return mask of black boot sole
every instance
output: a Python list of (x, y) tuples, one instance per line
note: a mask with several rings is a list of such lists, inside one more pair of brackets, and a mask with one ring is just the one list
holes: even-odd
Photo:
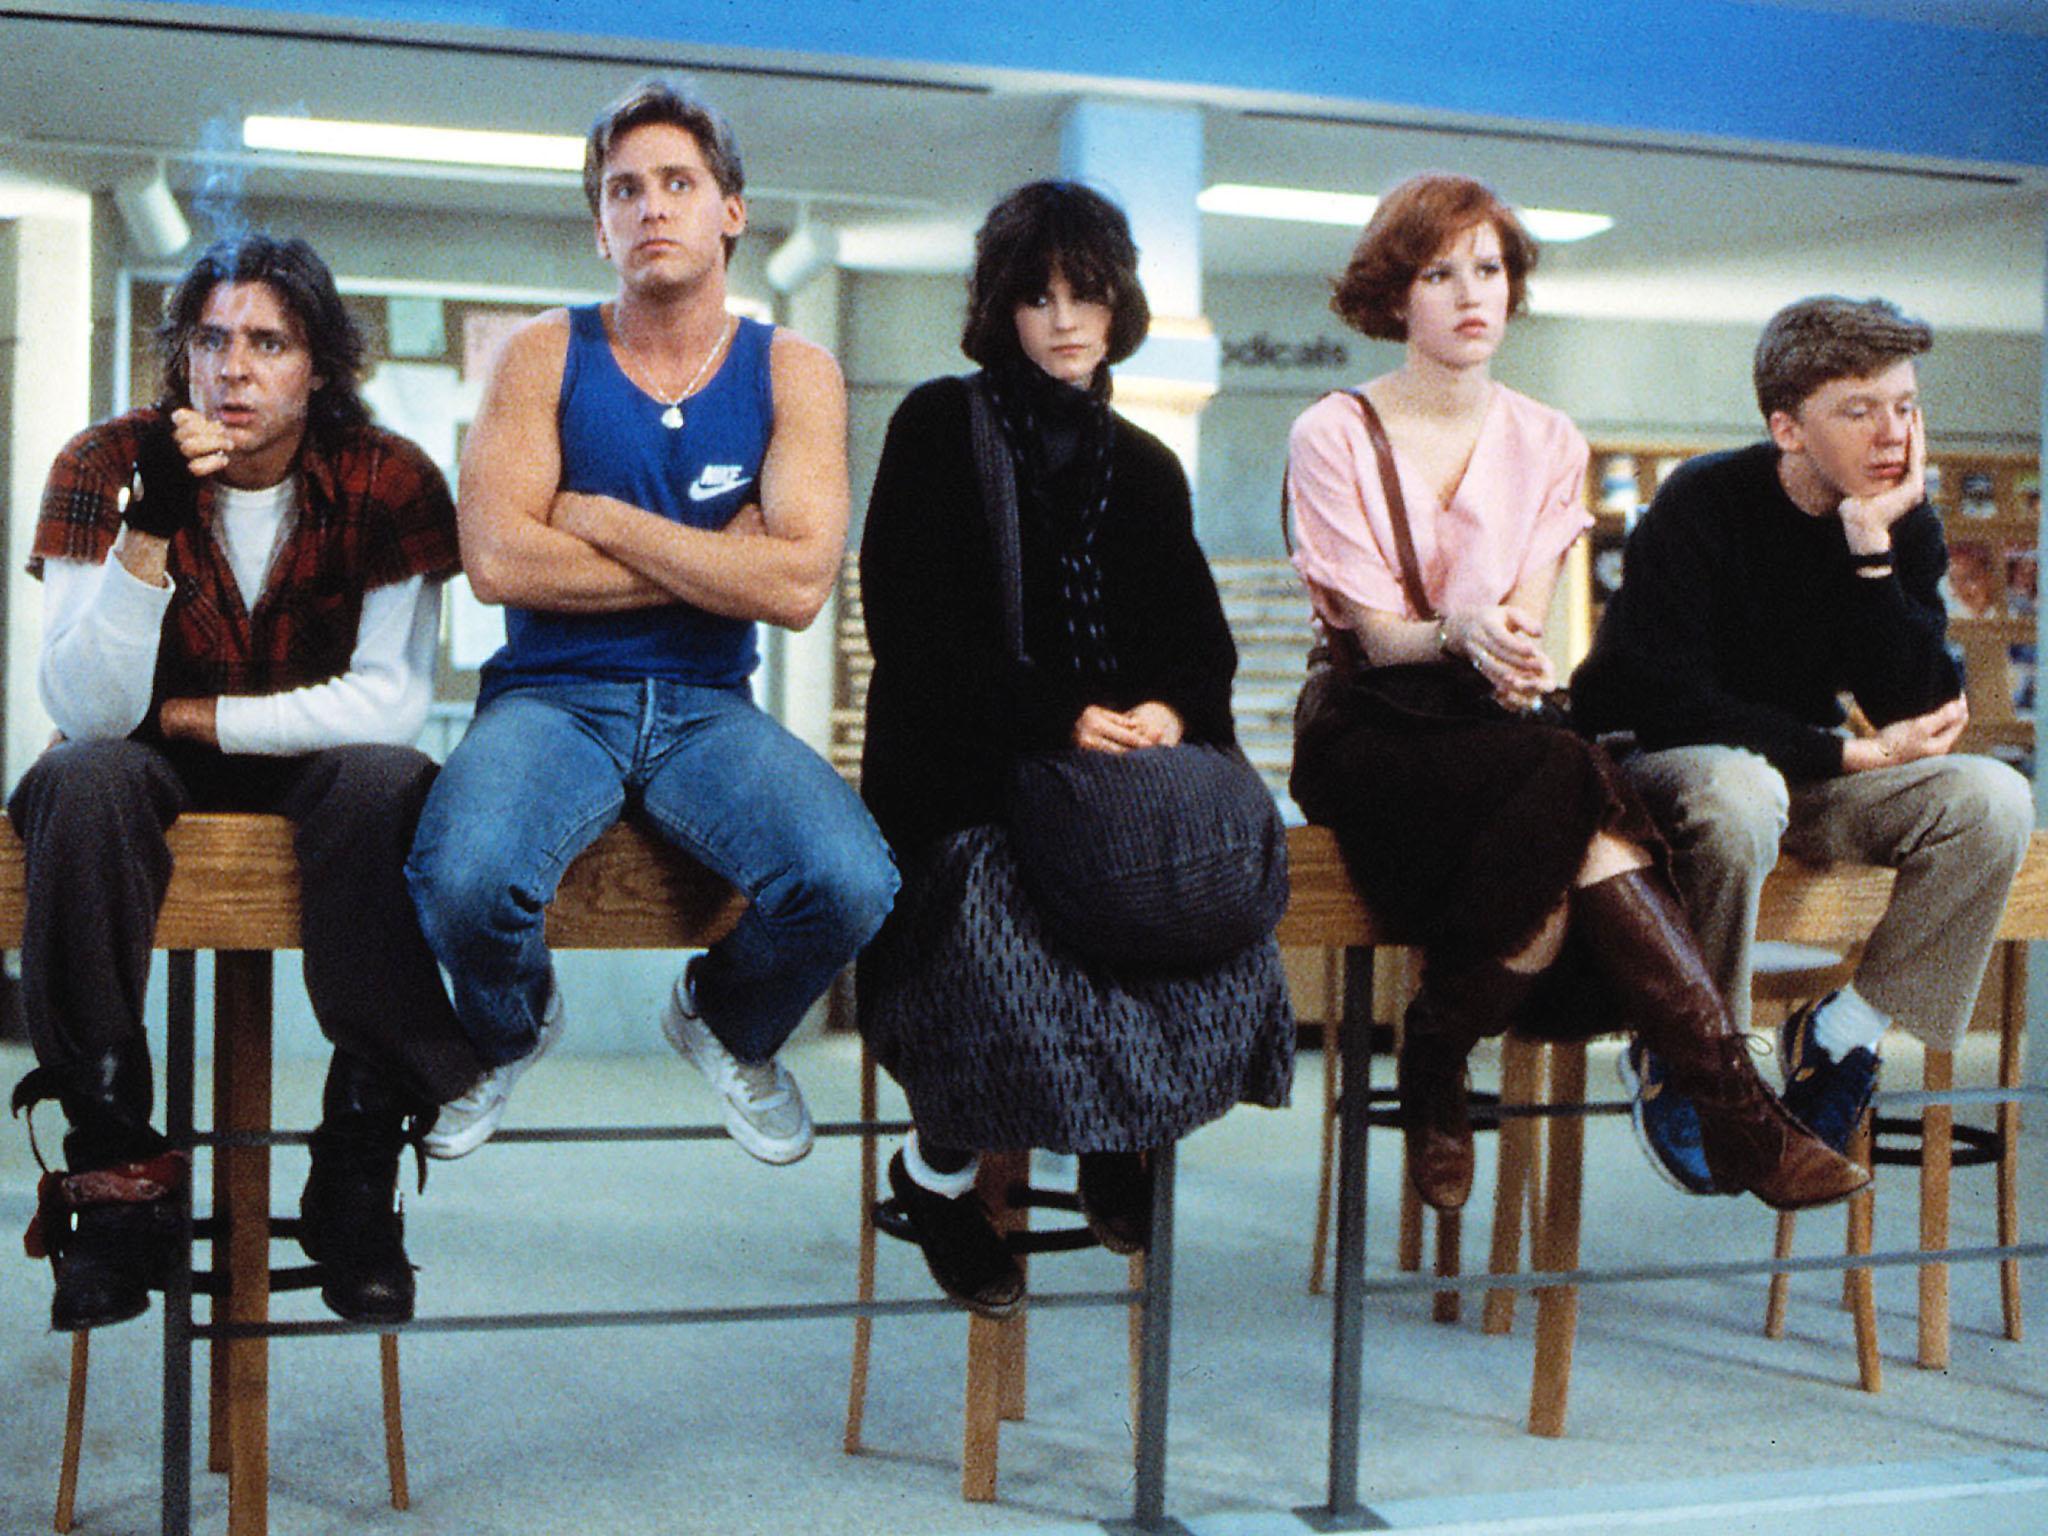
[(122, 1309), (85, 1315), (65, 1316), (60, 1313), (57, 1299), (53, 1298), (51, 1317), (51, 1331), (62, 1333), (84, 1332), (117, 1325), (145, 1315), (150, 1307), (146, 1293), (132, 1305)]

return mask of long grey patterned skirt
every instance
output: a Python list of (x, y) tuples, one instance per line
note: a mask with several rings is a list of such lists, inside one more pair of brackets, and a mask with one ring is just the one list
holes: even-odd
[(1241, 1102), (1283, 1106), (1291, 1085), (1295, 1026), (1277, 946), (1269, 939), (1208, 972), (1166, 977), (1118, 977), (1050, 944), (1022, 887), (1002, 829), (986, 825), (941, 838), (906, 876), (894, 914), (860, 961), (857, 988), (859, 1026), (879, 1062), (903, 1086), (920, 1133), (938, 1144), (965, 1149), (1045, 1148), (1062, 1152), (1132, 1151), (1168, 1144)]

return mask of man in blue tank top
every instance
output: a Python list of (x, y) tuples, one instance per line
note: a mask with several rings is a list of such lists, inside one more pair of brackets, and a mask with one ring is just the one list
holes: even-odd
[(458, 514), (465, 569), (478, 596), (506, 605), (508, 642), (485, 667), (475, 720), (429, 796), (407, 872), (428, 940), (452, 980), (457, 1015), (490, 1072), (442, 1111), (426, 1147), (441, 1158), (466, 1154), (496, 1129), (514, 1082), (558, 1037), (563, 1019), (541, 923), (564, 868), (623, 812), (736, 886), (750, 904), (731, 934), (685, 968), (663, 1013), (662, 1032), (718, 1089), (728, 1130), (752, 1155), (774, 1164), (795, 1161), (810, 1149), (812, 1128), (796, 1083), (774, 1055), (810, 1005), (881, 924), (897, 888), (892, 858), (859, 799), (824, 761), (750, 702), (757, 622), (802, 629), (820, 612), (840, 564), (848, 517), (844, 385), (830, 354), (786, 332), (727, 314), (726, 263), (746, 220), (739, 155), (722, 116), (656, 80), (636, 88), (598, 119), (588, 141), (584, 176), (600, 254), (617, 272), (618, 296), (602, 305), (543, 313), (513, 336), (495, 369), (463, 454)]

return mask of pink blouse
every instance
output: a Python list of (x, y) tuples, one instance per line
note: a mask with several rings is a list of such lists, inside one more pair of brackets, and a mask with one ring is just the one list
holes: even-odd
[[(1394, 456), (1425, 591), (1439, 614), (1460, 606), (1501, 604), (1526, 575), (1552, 568), (1593, 520), (1582, 499), (1589, 447), (1567, 416), (1496, 382), (1468, 467), (1447, 506), (1439, 507), (1434, 489), (1422, 483), (1397, 448)], [(1346, 628), (1329, 594), (1340, 594), (1362, 608), (1413, 618), (1401, 581), (1399, 558), (1376, 461), (1356, 401), (1334, 393), (1303, 411), (1291, 428), (1287, 476), (1295, 546), (1293, 561), (1324, 624)]]

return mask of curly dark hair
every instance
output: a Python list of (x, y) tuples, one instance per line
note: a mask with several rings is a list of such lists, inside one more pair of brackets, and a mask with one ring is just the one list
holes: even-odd
[(1137, 251), (1124, 212), (1103, 195), (1077, 182), (1045, 179), (1015, 189), (994, 205), (977, 234), (961, 347), (968, 357), (985, 367), (1011, 364), (1023, 356), (1017, 332), (1015, 310), (1044, 293), (1056, 268), (1078, 298), (1105, 304), (1111, 311), (1106, 362), (1119, 363), (1136, 351), (1148, 333), (1151, 315), (1137, 272)]
[(303, 330), (314, 375), (321, 381), (308, 400), (307, 429), (318, 441), (330, 444), (337, 435), (367, 423), (371, 416), (358, 391), (365, 342), (337, 292), (331, 270), (305, 240), (254, 232), (218, 241), (206, 248), (167, 296), (155, 336), (162, 363), (162, 402), (171, 408), (190, 405), (188, 347), (211, 293), (220, 284), (266, 283)]
[[(665, 124), (679, 128), (693, 136), (717, 185), (726, 197), (743, 196), (744, 174), (740, 152), (731, 125), (718, 110), (686, 90), (660, 77), (649, 77), (635, 85), (598, 115), (587, 137), (582, 183), (593, 217), (599, 213), (605, 162), (618, 138), (632, 130), (650, 124)], [(729, 263), (738, 236), (725, 236), (723, 242)]]
[(1334, 289), (1330, 307), (1351, 327), (1376, 340), (1406, 341), (1405, 302), (1416, 275), (1451, 241), (1475, 225), (1490, 222), (1498, 234), (1509, 279), (1509, 316), (1521, 313), (1526, 305), (1526, 279), (1538, 261), (1539, 247), (1504, 200), (1482, 182), (1460, 175), (1426, 172), (1403, 181), (1380, 199)]
[(1897, 305), (1880, 298), (1857, 301), (1833, 294), (1799, 300), (1774, 314), (1760, 337), (1753, 360), (1753, 380), (1759, 407), (1766, 420), (1779, 410), (1793, 415), (1816, 390), (1835, 379), (1866, 379), (1905, 359), (1927, 353), (1934, 342), (1930, 325), (1903, 314)]

